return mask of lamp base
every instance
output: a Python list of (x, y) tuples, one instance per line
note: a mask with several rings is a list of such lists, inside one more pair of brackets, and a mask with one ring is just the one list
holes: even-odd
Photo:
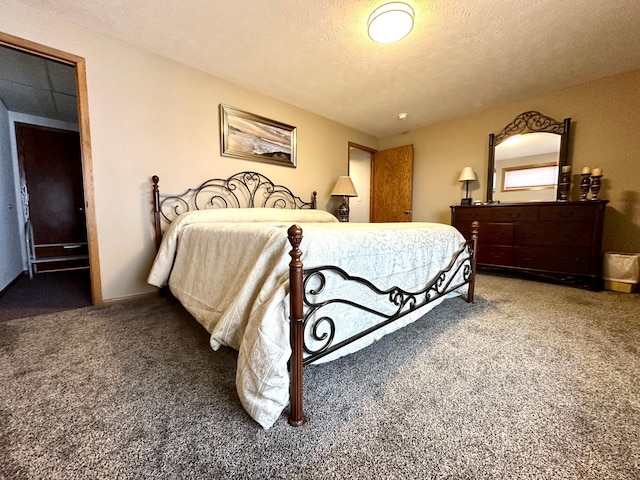
[(346, 196), (345, 196), (340, 206), (339, 207), (338, 212), (340, 217), (340, 221), (343, 222), (349, 222), (349, 215), (350, 209), (347, 203)]
[(461, 205), (471, 205), (472, 203), (472, 198), (462, 198), (461, 201)]

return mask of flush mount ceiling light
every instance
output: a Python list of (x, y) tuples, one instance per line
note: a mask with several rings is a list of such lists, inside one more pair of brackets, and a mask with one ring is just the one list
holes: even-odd
[(368, 33), (371, 39), (379, 43), (390, 43), (395, 42), (407, 36), (413, 28), (414, 18), (414, 11), (411, 6), (401, 2), (391, 2), (378, 7), (370, 16), (368, 20)]

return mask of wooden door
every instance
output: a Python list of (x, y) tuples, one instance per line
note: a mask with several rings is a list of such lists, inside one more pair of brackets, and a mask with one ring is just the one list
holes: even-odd
[(412, 193), (413, 171), (413, 145), (406, 145), (386, 150), (378, 151), (372, 157), (371, 182), (371, 222), (410, 222), (412, 218)]
[[(16, 186), (14, 182), (14, 169), (10, 155), (5, 155), (9, 149), (8, 144), (6, 150), (0, 144), (0, 293), (24, 272), (23, 258), (22, 233), (24, 226), (16, 198)], [(1, 120), (0, 125), (5, 126)], [(0, 104), (0, 109), (4, 108)]]
[(33, 244), (40, 247), (35, 249), (38, 262), (44, 259), (53, 259), (49, 262), (39, 263), (38, 270), (83, 267), (88, 267), (86, 218), (84, 208), (84, 195), (79, 133), (75, 132), (25, 124), (16, 123), (16, 136), (22, 188), (28, 193), (28, 213), (33, 229)]

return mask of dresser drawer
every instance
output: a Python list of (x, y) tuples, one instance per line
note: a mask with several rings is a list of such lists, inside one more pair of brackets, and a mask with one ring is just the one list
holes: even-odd
[(512, 255), (514, 266), (524, 268), (578, 274), (588, 274), (590, 270), (590, 253), (589, 248), (560, 247), (526, 246), (524, 247), (514, 247)]
[(510, 222), (518, 220), (523, 221), (535, 221), (538, 217), (538, 207), (533, 205), (525, 208), (520, 207), (488, 206), (469, 207), (463, 208), (456, 207), (455, 212), (455, 216), (456, 222), (470, 222), (476, 220), (483, 222)]
[(514, 224), (510, 223), (482, 223), (479, 228), (478, 233), (478, 240), (480, 244), (512, 245), (514, 236)]
[(477, 246), (476, 259), (479, 264), (510, 266), (512, 262), (512, 252), (513, 248), (510, 246), (486, 244), (481, 244)]
[(582, 222), (593, 222), (595, 213), (595, 209), (586, 203), (584, 205), (580, 204), (567, 204), (565, 205), (559, 204), (553, 207), (540, 209), (539, 216), (539, 221), (559, 221)]
[(463, 236), (464, 236), (466, 240), (470, 240), (471, 239), (473, 235), (472, 222), (460, 222), (458, 221), (453, 224), (454, 227), (458, 229)]
[(525, 208), (519, 207), (496, 207), (491, 210), (491, 218), (487, 220), (499, 222), (530, 221), (536, 221), (538, 218), (538, 210), (537, 206), (530, 206)]
[[(478, 230), (478, 242), (481, 244), (503, 244), (510, 245), (513, 243), (514, 233), (513, 235), (514, 225), (510, 223), (480, 223)], [(456, 222), (455, 226), (463, 235), (467, 240), (471, 239), (473, 234), (472, 222), (469, 221), (465, 222)]]
[(553, 245), (564, 246), (587, 247), (591, 245), (593, 233), (591, 225), (582, 223), (556, 222), (536, 222), (532, 223), (515, 223), (515, 245)]

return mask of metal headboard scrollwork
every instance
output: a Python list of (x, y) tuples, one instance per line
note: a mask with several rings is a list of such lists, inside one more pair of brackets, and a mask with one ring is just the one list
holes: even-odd
[(216, 178), (207, 180), (197, 187), (188, 189), (180, 194), (166, 194), (159, 191), (159, 178), (156, 174), (152, 178), (153, 186), (154, 215), (156, 234), (156, 242), (158, 246), (162, 235), (162, 223), (170, 223), (181, 214), (189, 211), (216, 208), (275, 208), (298, 209), (316, 209), (318, 193), (314, 191), (309, 202), (304, 201), (287, 187), (275, 183), (265, 176), (259, 173), (250, 171), (245, 171), (233, 175), (226, 179)]

